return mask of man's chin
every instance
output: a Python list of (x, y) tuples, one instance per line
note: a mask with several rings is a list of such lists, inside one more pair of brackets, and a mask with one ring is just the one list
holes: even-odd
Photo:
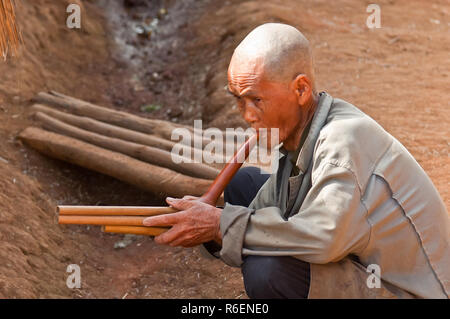
[(280, 143), (278, 135), (275, 136), (269, 133), (260, 133), (259, 136), (258, 143), (259, 147), (262, 147), (268, 149), (266, 150), (270, 150), (272, 149)]

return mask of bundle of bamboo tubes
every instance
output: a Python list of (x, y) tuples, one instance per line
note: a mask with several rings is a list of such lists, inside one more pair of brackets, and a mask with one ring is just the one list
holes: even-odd
[(98, 225), (103, 226), (103, 231), (113, 233), (134, 234), (141, 235), (156, 236), (169, 229), (166, 227), (149, 227), (143, 226), (143, 220), (148, 217), (164, 214), (174, 213), (176, 210), (170, 207), (110, 207), (88, 206), (58, 206), (58, 224), (65, 224), (90, 225)]

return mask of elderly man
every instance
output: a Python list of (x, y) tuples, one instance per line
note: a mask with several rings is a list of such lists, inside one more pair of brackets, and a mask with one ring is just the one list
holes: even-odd
[(373, 120), (353, 105), (324, 93), (316, 94), (311, 51), (308, 41), (296, 28), (287, 25), (270, 23), (256, 28), (242, 41), (233, 54), (228, 72), (228, 89), (236, 98), (242, 116), (254, 128), (278, 128), (281, 142), (278, 171), (268, 177), (255, 168), (242, 168), (225, 190), (226, 206), (222, 209), (202, 203), (191, 197), (180, 199), (167, 199), (168, 204), (182, 211), (171, 215), (151, 217), (144, 222), (147, 226), (166, 225), (174, 227), (154, 239), (157, 243), (188, 247), (204, 243), (212, 253), (216, 245), (221, 259), (230, 266), (241, 266), (247, 293), (251, 298), (334, 298), (347, 297), (416, 298), (447, 298), (450, 290), (449, 218), (444, 204), (428, 176), (404, 147)]

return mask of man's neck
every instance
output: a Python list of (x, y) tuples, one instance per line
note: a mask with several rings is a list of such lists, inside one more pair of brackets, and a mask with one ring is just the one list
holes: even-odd
[(309, 104), (304, 106), (306, 110), (305, 115), (301, 121), (298, 124), (291, 135), (283, 142), (283, 147), (288, 151), (295, 151), (298, 147), (300, 143), (303, 132), (312, 118), (316, 109), (318, 104), (319, 97), (318, 95), (314, 95)]

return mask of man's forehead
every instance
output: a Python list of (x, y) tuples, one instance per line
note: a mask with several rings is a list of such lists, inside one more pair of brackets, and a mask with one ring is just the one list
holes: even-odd
[(257, 75), (253, 73), (249, 74), (245, 73), (240, 73), (228, 77), (228, 91), (231, 93), (237, 93), (241, 95), (244, 91), (253, 90), (258, 88), (261, 81), (261, 78)]
[(232, 59), (229, 66), (228, 71), (228, 82), (236, 85), (237, 83), (242, 82), (258, 82), (262, 79), (264, 71), (264, 62), (260, 59), (252, 59), (254, 60), (246, 59)]

